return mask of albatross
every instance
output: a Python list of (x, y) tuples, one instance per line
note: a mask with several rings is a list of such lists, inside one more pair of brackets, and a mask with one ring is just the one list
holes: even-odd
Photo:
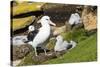
[(66, 41), (64, 41), (62, 36), (60, 35), (59, 34), (56, 38), (57, 42), (56, 40), (56, 46), (55, 44), (54, 51), (57, 52), (58, 51), (59, 52), (60, 51), (67, 50), (67, 48), (69, 45), (70, 44)]
[(82, 23), (81, 18), (78, 13), (75, 13), (71, 14), (69, 21), (68, 21), (70, 25), (76, 24), (75, 25), (79, 23)]
[(76, 48), (77, 43), (75, 41), (71, 40), (69, 44), (69, 46), (71, 46), (70, 50), (71, 48), (72, 50), (75, 46)]
[(34, 38), (37, 34), (38, 33), (38, 29), (35, 29), (34, 25), (30, 25), (28, 28), (28, 30), (27, 41), (24, 43), (27, 43), (31, 45), (32, 45), (32, 42)]
[(51, 29), (50, 24), (54, 26), (56, 26), (56, 24), (51, 21), (49, 16), (44, 16), (38, 21), (37, 22), (37, 23), (41, 23), (42, 27), (40, 29), (39, 27), (39, 32), (38, 33), (34, 38), (32, 42), (32, 45), (35, 51), (35, 56), (39, 56), (37, 54), (37, 48), (35, 47), (39, 47), (38, 46), (43, 48), (45, 53), (45, 55), (47, 55), (45, 47), (46, 44), (44, 44), (47, 39), (49, 38), (51, 31)]
[(56, 44), (54, 48), (54, 51), (57, 52), (65, 50), (74, 49), (72, 48), (76, 47), (77, 43), (76, 42), (72, 40), (69, 42), (66, 41), (62, 39), (64, 38), (60, 35), (59, 34), (56, 38), (57, 42), (56, 40)]
[(20, 45), (18, 46), (25, 44), (25, 41), (27, 41), (27, 36), (25, 35), (17, 35), (19, 36), (14, 36), (12, 39), (12, 44), (15, 45)]

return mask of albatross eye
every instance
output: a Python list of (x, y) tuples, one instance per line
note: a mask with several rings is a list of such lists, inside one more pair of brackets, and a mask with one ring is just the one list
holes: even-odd
[(46, 20), (48, 20), (47, 18)]

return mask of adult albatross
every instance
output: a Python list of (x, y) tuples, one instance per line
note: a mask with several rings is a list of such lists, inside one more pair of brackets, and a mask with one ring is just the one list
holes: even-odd
[(36, 23), (41, 23), (42, 27), (40, 28), (38, 33), (34, 38), (32, 44), (33, 47), (35, 51), (35, 56), (37, 56), (37, 48), (35, 47), (39, 47), (38, 46), (43, 48), (45, 53), (45, 55), (47, 55), (44, 42), (49, 38), (51, 31), (50, 24), (54, 26), (56, 26), (56, 24), (51, 21), (49, 16), (44, 16)]

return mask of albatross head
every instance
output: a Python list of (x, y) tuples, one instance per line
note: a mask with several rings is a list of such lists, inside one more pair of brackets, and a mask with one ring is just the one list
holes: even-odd
[(59, 34), (56, 38), (57, 42), (59, 40), (63, 40), (63, 37), (60, 35)]
[(35, 30), (33, 25), (30, 25), (28, 28), (29, 32), (34, 31)]
[(36, 23), (42, 23), (42, 21), (48, 21), (48, 24), (50, 24), (54, 26), (56, 26), (56, 24), (51, 21), (49, 16), (44, 16)]

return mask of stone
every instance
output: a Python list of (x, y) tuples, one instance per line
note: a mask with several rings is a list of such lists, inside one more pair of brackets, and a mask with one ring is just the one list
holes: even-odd
[(30, 12), (34, 11), (32, 12), (36, 11), (40, 11), (42, 6), (46, 3), (36, 3), (32, 2), (34, 3), (22, 2), (16, 2), (18, 3), (17, 6), (13, 6), (12, 9), (12, 16), (18, 15)]
[(35, 63), (36, 64), (40, 64), (48, 60), (53, 59), (58, 57), (56, 56), (55, 52), (48, 52), (48, 55), (46, 55), (43, 53), (41, 53), (41, 54), (37, 56), (33, 56), (33, 60)]
[(11, 50), (12, 49), (11, 55), (12, 53), (11, 57), (12, 56), (11, 60), (13, 61), (18, 60), (23, 58), (29, 53), (33, 50), (32, 46), (27, 44), (25, 45), (19, 45), (21, 46), (14, 45), (10, 45), (12, 46)]
[(53, 32), (53, 36), (56, 36), (61, 34), (62, 33), (66, 32), (66, 26), (62, 26), (60, 27), (55, 27)]
[(97, 29), (97, 17), (94, 10), (94, 12), (90, 9), (93, 7), (85, 7), (82, 13), (82, 18), (85, 30), (89, 31), (92, 30)]
[(14, 31), (24, 28), (32, 23), (36, 18), (35, 16), (30, 16), (28, 17), (15, 19), (12, 19), (12, 23), (11, 21), (12, 25), (11, 24), (12, 31)]

